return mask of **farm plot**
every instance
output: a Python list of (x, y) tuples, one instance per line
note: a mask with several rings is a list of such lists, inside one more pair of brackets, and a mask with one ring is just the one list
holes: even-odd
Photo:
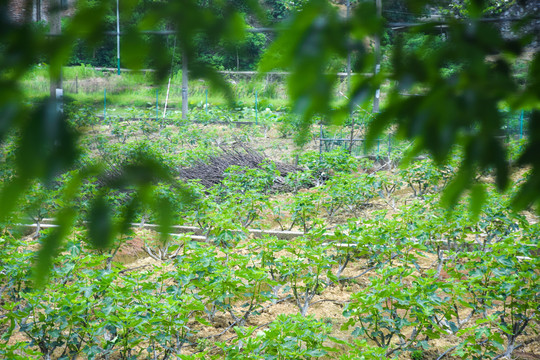
[[(246, 127), (244, 143), (258, 150), (281, 146), (275, 154), (255, 165), (244, 162), (221, 171), (218, 182), (204, 183), (193, 176), (188, 182), (155, 183), (147, 193), (170, 207), (171, 223), (195, 227), (199, 236), (142, 230), (144, 224), (160, 221), (160, 213), (150, 208), (133, 207), (133, 192), (127, 186), (105, 191), (103, 185), (115, 177), (120, 168), (137, 160), (159, 159), (163, 171), (177, 179), (182, 171), (209, 164), (227, 154), (223, 147), (238, 142), (239, 131), (202, 125), (145, 126), (143, 123), (109, 124), (86, 123), (88, 132), (81, 138), (81, 168), (105, 163), (110, 178), (87, 178), (75, 205), (87, 218), (81, 218), (80, 226), (61, 247), (45, 287), (36, 288), (31, 281), (39, 269), (33, 265), (36, 247), (52, 231), (41, 225), (25, 235), (13, 223), (1, 235), (0, 258), (0, 358), (93, 359), (528, 359), (540, 356), (538, 326), (540, 306), (539, 234), (538, 220), (530, 213), (511, 212), (508, 197), (495, 192), (489, 173), (481, 179), (486, 201), (476, 219), (461, 202), (451, 213), (438, 207), (440, 189), (447, 184), (453, 163), (438, 168), (427, 158), (404, 169), (383, 167), (370, 160), (352, 158), (342, 150), (320, 155), (312, 150), (299, 155), (297, 168), (289, 164), (289, 173), (277, 161), (291, 163), (293, 144), (277, 137), (276, 131), (265, 134)], [(111, 218), (134, 210), (137, 225), (122, 236), (103, 240), (107, 247), (92, 249), (87, 238), (104, 234), (89, 234), (82, 221), (96, 217), (91, 199), (98, 192)], [(69, 177), (59, 179), (52, 189), (36, 184), (21, 213), (42, 225), (43, 219), (51, 216), (69, 185)], [(250, 229), (295, 231), (298, 236), (285, 239), (279, 236), (254, 236)]]

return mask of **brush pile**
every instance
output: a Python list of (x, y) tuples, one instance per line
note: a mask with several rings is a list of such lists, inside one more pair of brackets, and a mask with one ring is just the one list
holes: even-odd
[[(262, 154), (252, 149), (245, 145), (238, 145), (235, 147), (222, 147), (220, 155), (211, 156), (210, 158), (196, 162), (193, 166), (179, 169), (179, 178), (186, 180), (200, 180), (200, 183), (206, 187), (210, 187), (220, 183), (224, 178), (224, 172), (231, 166), (236, 166), (261, 169), (261, 163), (270, 160)], [(274, 187), (276, 191), (285, 185), (284, 179), (289, 173), (298, 171), (303, 169), (293, 165), (278, 162), (274, 162), (277, 169), (281, 175), (274, 181)]]

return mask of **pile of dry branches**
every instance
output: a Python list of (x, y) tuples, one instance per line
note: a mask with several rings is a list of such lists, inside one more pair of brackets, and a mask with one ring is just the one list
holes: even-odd
[[(219, 155), (212, 156), (208, 159), (197, 161), (193, 166), (179, 169), (179, 178), (186, 180), (193, 180), (198, 179), (203, 186), (210, 187), (219, 183), (224, 179), (224, 171), (231, 166), (238, 166), (250, 168), (261, 168), (261, 163), (268, 159), (262, 154), (244, 145), (233, 147), (222, 147)], [(278, 162), (274, 162), (281, 176), (273, 182), (277, 188), (284, 184), (283, 177), (286, 177), (289, 173), (301, 170), (300, 168), (293, 165)]]

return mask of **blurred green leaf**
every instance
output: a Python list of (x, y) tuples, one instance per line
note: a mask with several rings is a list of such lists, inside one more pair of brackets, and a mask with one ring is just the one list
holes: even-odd
[(482, 207), (486, 200), (486, 190), (482, 184), (476, 184), (471, 187), (470, 202), (470, 206), (471, 219), (474, 223), (477, 221)]
[(103, 195), (98, 195), (93, 201), (90, 208), (88, 218), (88, 233), (89, 239), (93, 246), (102, 250), (107, 248), (113, 241), (115, 234), (113, 222), (113, 212), (110, 205)]

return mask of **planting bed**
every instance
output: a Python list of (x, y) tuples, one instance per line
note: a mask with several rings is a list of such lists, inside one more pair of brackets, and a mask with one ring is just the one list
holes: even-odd
[[(71, 177), (96, 163), (104, 164), (108, 177), (87, 177), (74, 205), (82, 215), (54, 259), (54, 267), (42, 289), (31, 282), (41, 268), (33, 266), (40, 241), (54, 233), (54, 228), (21, 228), (14, 223), (7, 225), (0, 239), (0, 358), (170, 359), (174, 358), (281, 359), (453, 359), (540, 358), (540, 342), (537, 334), (540, 311), (539, 224), (533, 212), (514, 213), (510, 208), (510, 195), (495, 192), (491, 173), (480, 178), (486, 201), (475, 219), (464, 200), (451, 212), (439, 207), (440, 195), (460, 160), (458, 156), (444, 166), (437, 166), (427, 157), (399, 169), (390, 160), (382, 163), (352, 157), (342, 150), (320, 154), (314, 140), (301, 152), (278, 129), (279, 121), (262, 132), (261, 127), (233, 128), (222, 125), (156, 124), (147, 118), (136, 122), (101, 123), (90, 113), (81, 114), (73, 123), (82, 130), (80, 167), (48, 188), (36, 184), (20, 213), (41, 225), (44, 218), (54, 216)], [(144, 228), (161, 220), (159, 208), (134, 207), (133, 227), (106, 242), (107, 247), (97, 249), (90, 246), (85, 220), (96, 221), (94, 196), (99, 193), (114, 220), (126, 215), (134, 190), (127, 185), (104, 189), (126, 170), (156, 158), (170, 181), (154, 181), (147, 193), (169, 208), (171, 224), (197, 227), (197, 235), (183, 234), (168, 235), (172, 228)], [(253, 229), (273, 230), (274, 236), (253, 236)], [(529, 170), (519, 168), (513, 181), (519, 182)], [(226, 159), (231, 166), (218, 166)]]

